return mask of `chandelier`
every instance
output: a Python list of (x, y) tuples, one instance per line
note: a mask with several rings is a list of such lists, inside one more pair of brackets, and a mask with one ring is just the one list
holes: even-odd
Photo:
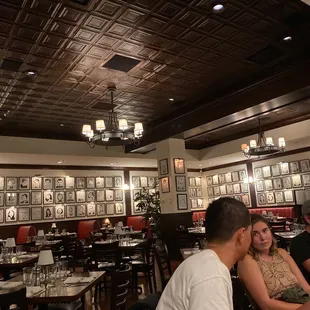
[(118, 119), (117, 114), (114, 110), (113, 95), (116, 88), (113, 86), (109, 86), (108, 90), (111, 96), (111, 103), (112, 107), (110, 113), (109, 111), (107, 126), (105, 126), (105, 121), (101, 119), (96, 121), (96, 128), (94, 131), (91, 126), (92, 125), (85, 124), (82, 129), (82, 133), (86, 138), (89, 146), (93, 148), (97, 145), (104, 145), (106, 149), (110, 146), (123, 146), (134, 143), (134, 144), (138, 145), (143, 134), (143, 127), (142, 123), (135, 123), (134, 129), (130, 129), (126, 119)]
[(261, 126), (261, 122), (260, 118), (258, 118), (259, 128), (258, 138), (256, 142), (256, 140), (252, 140), (251, 139), (249, 147), (247, 144), (242, 144), (241, 147), (242, 151), (246, 158), (250, 158), (252, 156), (260, 156), (273, 154), (285, 150), (286, 144), (285, 140), (282, 136), (278, 140), (278, 145), (273, 144), (273, 139), (272, 137), (268, 137), (266, 138)]

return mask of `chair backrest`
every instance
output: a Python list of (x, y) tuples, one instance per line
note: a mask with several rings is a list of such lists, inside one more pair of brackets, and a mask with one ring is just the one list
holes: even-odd
[(76, 259), (77, 243), (77, 236), (75, 235), (67, 235), (65, 236), (61, 236), (61, 241), (62, 239), (64, 249), (63, 254), (64, 255), (68, 258)]
[(78, 227), (77, 236), (78, 240), (85, 239), (90, 239), (90, 232), (92, 231), (99, 230), (99, 225), (97, 221), (95, 220), (87, 220), (83, 221), (80, 221), (78, 225)]
[(105, 243), (100, 243), (96, 242), (92, 244), (92, 260), (95, 264), (95, 268), (99, 268), (98, 264), (104, 262), (106, 265), (108, 269), (110, 264), (112, 270), (113, 269), (119, 269), (121, 262), (121, 254), (122, 254), (119, 248), (118, 241), (117, 242)]
[(195, 234), (190, 234), (186, 228), (186, 230), (177, 228), (176, 231), (179, 237), (179, 245), (180, 249), (183, 248), (189, 248), (193, 247), (197, 239)]
[(272, 222), (273, 221), (269, 222), (269, 224), (271, 227), (273, 232), (285, 232), (286, 230), (286, 221), (282, 221)]
[(72, 272), (88, 272), (89, 270), (89, 259), (77, 259), (75, 260), (68, 260), (68, 269)]
[(232, 276), (231, 278), (232, 282), (233, 292), (233, 303), (234, 309), (240, 310), (259, 309), (253, 307), (249, 298), (240, 279), (236, 276)]
[(151, 294), (149, 295), (145, 298), (141, 300), (140, 300), (129, 308), (129, 310), (156, 310), (157, 305), (160, 299), (161, 293), (154, 293), (156, 294)]
[(16, 244), (18, 244), (18, 245), (27, 243), (27, 237), (31, 237), (36, 235), (36, 230), (34, 226), (30, 226), (31, 225), (27, 226), (23, 226), (19, 227), (16, 240)]
[(4, 290), (0, 291), (0, 310), (9, 310), (12, 305), (17, 305), (19, 309), (24, 310), (26, 310), (28, 306), (27, 307), (26, 292), (26, 287), (22, 287), (21, 289), (18, 289), (11, 292), (8, 292)]
[(168, 250), (166, 244), (162, 242), (163, 243), (157, 244), (154, 247), (155, 252), (155, 256), (160, 274), (161, 282), (163, 291), (165, 287), (172, 275), (172, 271), (170, 261)]
[(128, 292), (128, 288), (130, 283), (131, 275), (131, 269), (129, 265), (125, 264), (126, 265), (122, 265), (121, 269), (112, 272), (111, 275), (111, 300), (110, 309), (112, 310), (121, 309), (125, 310), (126, 309), (126, 305)]

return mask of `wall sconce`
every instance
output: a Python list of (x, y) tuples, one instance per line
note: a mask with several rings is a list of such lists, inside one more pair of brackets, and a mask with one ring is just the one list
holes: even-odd
[(124, 184), (123, 187), (124, 192), (125, 191), (130, 189), (131, 188), (127, 185), (129, 184)]
[(253, 177), (248, 177), (250, 178), (244, 178), (244, 183), (249, 184), (255, 183), (254, 182), (254, 181)]

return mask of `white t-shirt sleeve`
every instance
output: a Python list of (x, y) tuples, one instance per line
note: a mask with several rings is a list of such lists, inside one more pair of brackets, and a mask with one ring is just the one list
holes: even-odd
[(224, 278), (218, 277), (202, 282), (192, 288), (190, 295), (189, 306), (188, 310), (229, 310), (233, 309), (231, 291)]

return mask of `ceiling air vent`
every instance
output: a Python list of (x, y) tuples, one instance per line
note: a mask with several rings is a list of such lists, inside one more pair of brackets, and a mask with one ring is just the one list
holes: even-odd
[(135, 59), (119, 55), (116, 54), (107, 62), (103, 65), (102, 64), (102, 68), (106, 68), (124, 72), (128, 72), (141, 62), (140, 61)]
[(2, 63), (0, 60), (0, 69), (12, 71), (16, 71), (15, 72), (19, 71), (20, 67), (22, 66), (22, 62), (21, 61), (13, 60), (5, 58), (5, 59), (2, 60)]
[(272, 46), (267, 46), (267, 47), (248, 57), (247, 60), (261, 65), (265, 65), (273, 61), (277, 60), (283, 56), (284, 54), (282, 51)]

